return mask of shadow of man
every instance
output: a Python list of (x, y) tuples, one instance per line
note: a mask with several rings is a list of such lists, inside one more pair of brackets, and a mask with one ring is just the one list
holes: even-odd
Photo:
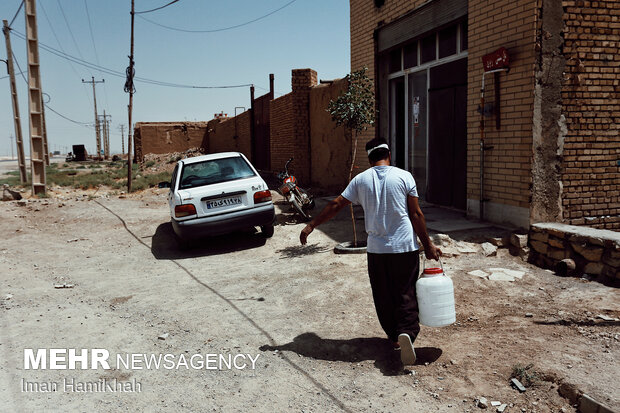
[[(386, 339), (374, 337), (347, 339), (325, 339), (312, 332), (306, 332), (295, 337), (292, 342), (278, 346), (263, 345), (259, 349), (263, 351), (291, 351), (302, 356), (323, 360), (355, 363), (366, 360), (374, 360), (374, 364), (385, 376), (391, 376), (403, 374), (403, 370), (399, 352), (394, 350), (391, 343)], [(442, 355), (442, 350), (434, 347), (421, 347), (416, 349), (417, 359), (415, 365), (435, 362)]]

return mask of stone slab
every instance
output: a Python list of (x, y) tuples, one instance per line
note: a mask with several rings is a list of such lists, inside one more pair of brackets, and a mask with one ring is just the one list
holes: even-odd
[(587, 227), (570, 225), (558, 223), (538, 223), (532, 225), (532, 227), (543, 230), (551, 230), (560, 231), (566, 234), (586, 237), (597, 238), (612, 241), (620, 245), (620, 233), (609, 230), (598, 229)]

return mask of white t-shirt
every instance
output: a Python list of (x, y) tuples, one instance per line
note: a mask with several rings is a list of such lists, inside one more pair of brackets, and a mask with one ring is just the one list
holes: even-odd
[(398, 253), (414, 251), (419, 249), (416, 235), (409, 217), (407, 199), (408, 195), (418, 197), (415, 181), (411, 173), (393, 166), (375, 166), (355, 176), (341, 195), (352, 203), (362, 205), (365, 215), (365, 227), (368, 234), (367, 249), (368, 253)]

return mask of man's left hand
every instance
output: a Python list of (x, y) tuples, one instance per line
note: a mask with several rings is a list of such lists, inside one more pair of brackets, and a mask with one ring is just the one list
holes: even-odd
[(438, 260), (442, 254), (441, 250), (433, 244), (432, 243), (426, 247), (424, 248), (425, 255), (427, 259)]

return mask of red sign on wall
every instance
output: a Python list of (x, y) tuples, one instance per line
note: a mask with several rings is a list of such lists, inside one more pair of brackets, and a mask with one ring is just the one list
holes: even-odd
[(507, 50), (503, 47), (491, 53), (486, 55), (482, 57), (483, 64), (485, 72), (497, 69), (508, 68), (509, 64), (509, 58)]

